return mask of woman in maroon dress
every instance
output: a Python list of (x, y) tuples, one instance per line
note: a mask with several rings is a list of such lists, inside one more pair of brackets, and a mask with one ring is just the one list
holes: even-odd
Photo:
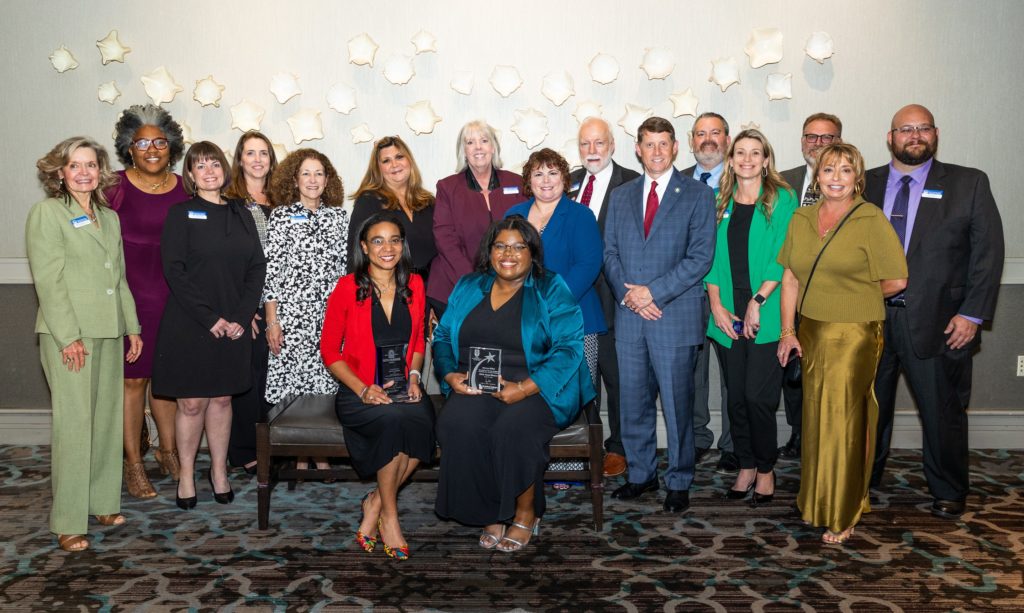
[[(115, 150), (126, 170), (118, 172), (120, 182), (107, 193), (107, 199), (120, 218), (124, 246), (127, 283), (135, 299), (144, 344), (142, 354), (135, 363), (125, 365), (124, 418), (124, 479), (128, 493), (137, 498), (153, 498), (156, 493), (145, 471), (140, 442), (146, 397), (150, 383), (157, 331), (169, 291), (162, 272), (160, 238), (166, 216), (172, 205), (189, 199), (180, 176), (171, 171), (184, 152), (184, 143), (180, 126), (165, 110), (153, 105), (133, 105), (123, 112), (115, 127)], [(157, 427), (159, 446), (154, 452), (162, 474), (179, 479), (179, 468), (174, 429), (176, 407), (175, 400), (155, 397), (149, 392), (150, 409)]]

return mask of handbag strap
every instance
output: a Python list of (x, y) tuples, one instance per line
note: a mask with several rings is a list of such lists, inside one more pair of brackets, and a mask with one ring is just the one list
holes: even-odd
[(847, 213), (836, 227), (832, 235), (826, 242), (819, 252), (813, 264), (807, 280), (804, 284), (804, 287), (800, 302), (798, 306), (798, 311), (802, 310), (802, 305), (805, 299), (808, 288), (818, 264), (824, 252), (846, 222), (858, 208), (865, 203), (861, 202)]

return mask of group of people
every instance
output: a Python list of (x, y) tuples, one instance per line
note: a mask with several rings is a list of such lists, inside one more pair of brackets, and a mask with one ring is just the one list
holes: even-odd
[[(40, 355), (53, 398), (53, 504), (50, 526), (65, 551), (86, 550), (89, 515), (102, 525), (120, 525), (120, 483), (136, 498), (157, 496), (143, 464), (140, 437), (147, 398), (159, 434), (156, 462), (176, 483), (176, 505), (187, 511), (198, 504), (195, 459), (204, 431), (212, 460), (206, 479), (216, 503), (233, 502), (228, 465), (255, 473), (255, 426), (270, 406), (301, 394), (332, 394), (356, 472), (377, 485), (363, 498), (357, 545), (402, 560), (411, 555), (398, 518), (397, 493), (416, 468), (442, 450), (436, 506), (437, 515), (481, 528), (479, 546), (506, 552), (521, 550), (537, 532), (545, 507), (543, 480), (551, 438), (606, 389), (609, 421), (605, 475), (629, 474), (612, 498), (632, 500), (663, 487), (658, 473), (656, 400), (661, 400), (668, 441), (665, 511), (686, 511), (696, 465), (712, 445), (706, 387), (710, 347), (714, 346), (724, 378), (720, 469), (737, 471), (725, 498), (758, 506), (773, 501), (778, 454), (802, 457), (799, 512), (830, 544), (847, 541), (882, 476), (891, 433), (896, 377), (906, 371), (924, 422), (925, 469), (937, 516), (959, 518), (967, 495), (966, 411), (978, 325), (993, 314), (1004, 250), (999, 215), (983, 172), (936, 161), (938, 130), (929, 110), (913, 104), (897, 112), (887, 135), (892, 163), (868, 172), (857, 148), (842, 142), (839, 118), (822, 113), (807, 118), (800, 141), (807, 165), (779, 173), (769, 139), (753, 128), (731, 137), (726, 119), (712, 112), (698, 116), (688, 137), (697, 165), (682, 172), (673, 167), (680, 147), (671, 122), (654, 116), (641, 124), (635, 148), (642, 174), (615, 164), (612, 128), (598, 117), (582, 121), (578, 138), (582, 168), (572, 172), (563, 156), (546, 147), (531, 154), (520, 175), (503, 169), (495, 130), (483, 121), (468, 122), (458, 134), (456, 172), (428, 191), (408, 145), (395, 135), (376, 142), (349, 216), (341, 179), (328, 158), (314, 149), (299, 149), (278, 163), (268, 137), (256, 131), (241, 135), (230, 164), (217, 146), (204, 140), (185, 148), (179, 125), (160, 107), (139, 104), (124, 111), (115, 130), (115, 151), (126, 169), (114, 173), (104, 147), (85, 137), (65, 139), (36, 164), (47, 197), (29, 212), (26, 245), (39, 299)], [(434, 372), (447, 399), (436, 417), (421, 375), (431, 335)], [(778, 449), (775, 415), (781, 392), (794, 435)], [(297, 458), (297, 467), (328, 468), (328, 458)], [(172, 170), (184, 154), (181, 176)]]

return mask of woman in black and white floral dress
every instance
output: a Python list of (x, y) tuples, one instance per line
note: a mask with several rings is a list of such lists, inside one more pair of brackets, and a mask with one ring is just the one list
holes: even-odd
[[(272, 176), (271, 195), (274, 207), (269, 222), (266, 254), (268, 263), (264, 296), (270, 353), (266, 389), (266, 401), (274, 405), (286, 396), (305, 393), (332, 394), (337, 393), (338, 383), (323, 364), (319, 351), (319, 342), (327, 299), (341, 277), (347, 274), (346, 251), (349, 215), (343, 210), (343, 187), (341, 179), (327, 157), (313, 149), (300, 149), (290, 154)], [(324, 470), (328, 467), (325, 459), (317, 459), (317, 467)], [(300, 461), (297, 468), (305, 468), (305, 463)]]

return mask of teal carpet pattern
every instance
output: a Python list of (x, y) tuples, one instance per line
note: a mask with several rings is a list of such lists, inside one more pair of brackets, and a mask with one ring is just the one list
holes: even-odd
[[(539, 535), (524, 551), (512, 555), (482, 550), (476, 544), (477, 530), (438, 520), (432, 511), (435, 483), (411, 483), (399, 497), (403, 528), (413, 552), (410, 560), (400, 563), (386, 558), (381, 550), (366, 555), (352, 538), (360, 517), (359, 502), (369, 484), (305, 482), (290, 492), (283, 483), (273, 489), (270, 530), (256, 530), (256, 484), (241, 472), (231, 474), (237, 497), (233, 505), (217, 505), (201, 479), (198, 509), (187, 513), (174, 506), (174, 483), (168, 479), (153, 481), (160, 495), (146, 502), (123, 497), (127, 525), (110, 529), (91, 524), (92, 549), (78, 555), (60, 551), (47, 527), (50, 488), (48, 447), (0, 446), (0, 610), (9, 611), (668, 611), (1024, 611), (1024, 451), (972, 451), (972, 489), (968, 513), (957, 523), (931, 517), (918, 452), (895, 451), (878, 505), (864, 519), (846, 547), (822, 545), (819, 530), (804, 526), (793, 508), (800, 474), (798, 462), (780, 461), (775, 502), (757, 510), (721, 498), (732, 478), (714, 472), (714, 454), (699, 467), (690, 511), (682, 515), (666, 514), (654, 493), (628, 503), (607, 499), (605, 529), (597, 534), (590, 525), (589, 494), (579, 486), (563, 492), (548, 489), (548, 510)], [(150, 457), (151, 479), (158, 476)], [(609, 491), (621, 481), (609, 480)]]

